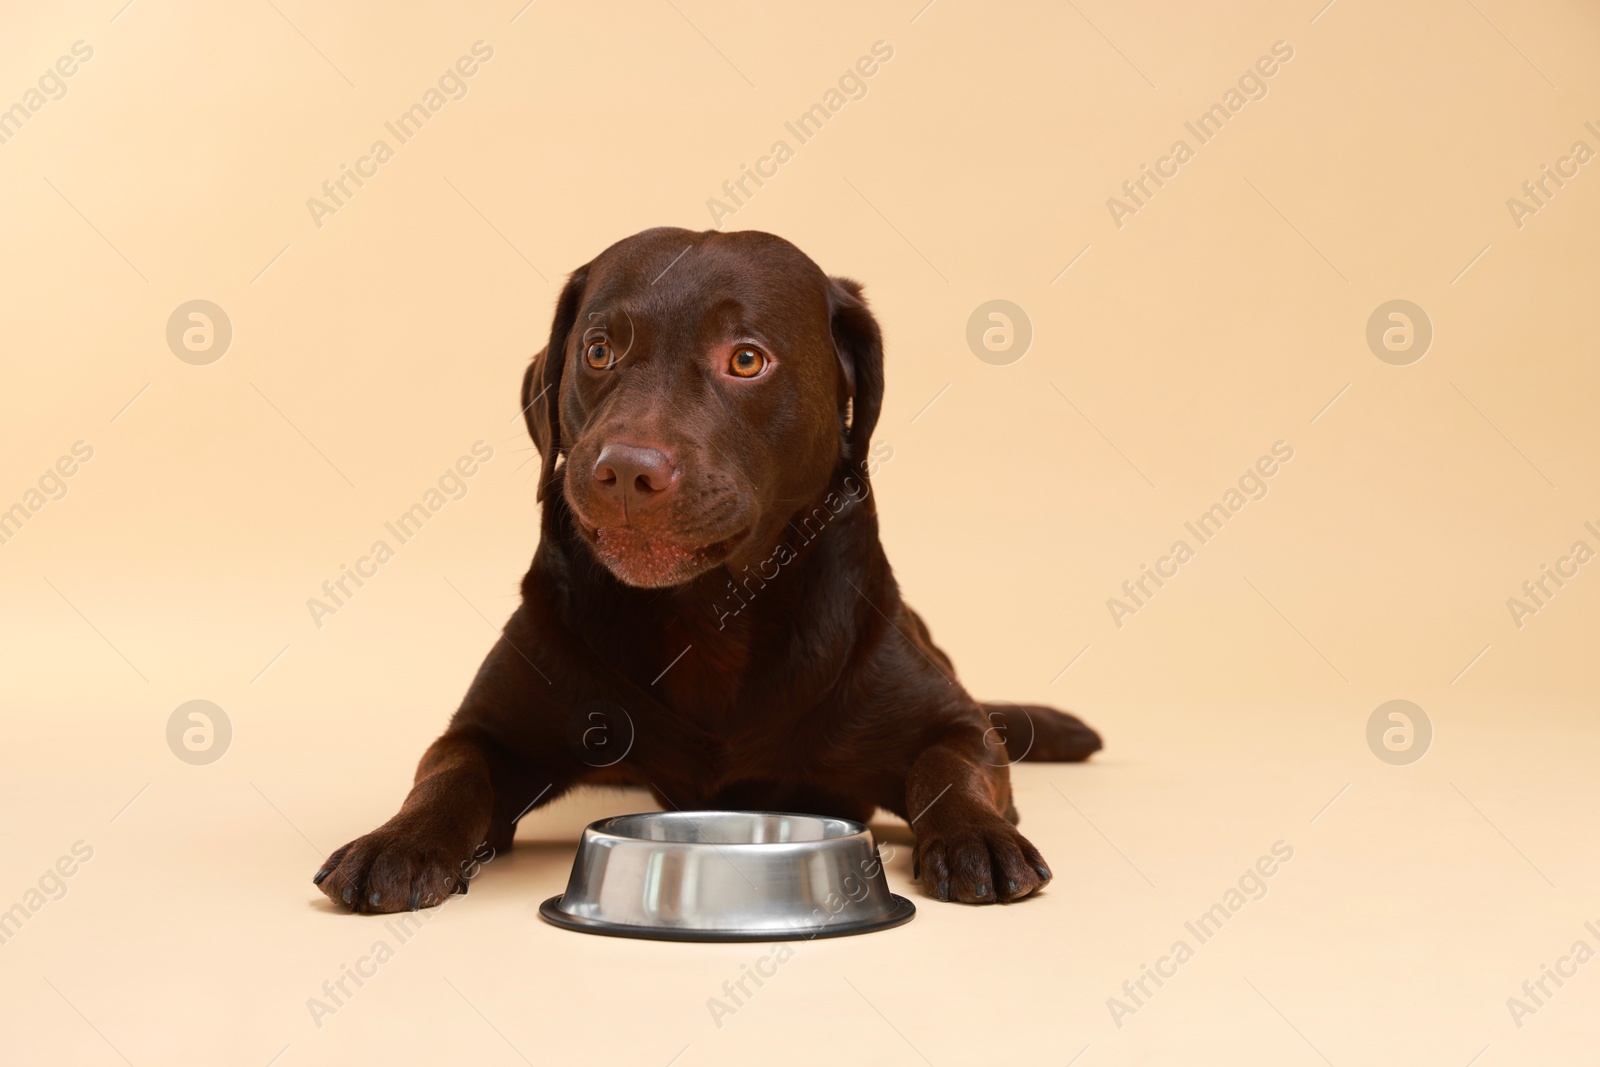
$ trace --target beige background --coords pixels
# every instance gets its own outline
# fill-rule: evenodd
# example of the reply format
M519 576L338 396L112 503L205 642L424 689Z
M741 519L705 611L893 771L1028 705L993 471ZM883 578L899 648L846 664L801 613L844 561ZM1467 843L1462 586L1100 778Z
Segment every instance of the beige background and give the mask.
M0 907L17 903L78 840L94 855L0 952L0 1058L8 1063L271 1064L414 1062L692 1064L854 1062L1555 1064L1586 1062L1595 1046L1600 963L1586 965L1518 1028L1505 1002L1580 939L1600 950L1600 866L1594 847L1599 562L1589 564L1518 630L1505 601L1600 522L1596 347L1600 162L1591 162L1519 229L1505 202L1580 139L1600 151L1600 15L1581 2L1241 3L1211 14L1177 3L731 5L692 0L599 6L523 0L396 12L390 5L102 0L4 8L0 106L11 106L80 39L94 54L0 151L5 387L0 396L0 508L12 505L78 440L95 454L0 552L6 817ZM876 481L888 552L906 591L978 695L1070 705L1103 731L1108 749L1089 766L1017 769L1023 824L1059 874L1041 898L1001 910L936 905L911 882L904 834L890 879L921 906L914 924L882 935L807 945L720 1028L705 1003L770 949L586 939L539 923L534 906L563 885L577 828L647 800L598 792L527 819L518 851L499 860L319 1028L305 1002L389 933L321 906L309 879L323 853L387 818L508 612L537 534L529 449L516 414L518 375L544 334L560 277L614 240L650 225L710 226L706 201L783 137L796 154L724 227L769 229L866 285L888 339L888 395L877 437L895 449ZM304 603L480 439L495 457L345 608L316 628ZM1280 439L1295 459L1121 629L1105 603ZM1116 1025L1106 1003L1280 839L1295 858L1136 1014ZM1120 230L1105 204L1279 40L1295 57ZM480 39L495 53L440 112L319 229L305 204ZM1436 735L1420 763L1390 767L1366 748L1368 715L1396 697L1425 708ZM1436 337L1419 363L1389 366L1366 347L1368 315L1397 297L1424 307ZM996 297L1024 307L1036 336L1021 361L994 367L967 349L967 317ZM220 762L191 767L167 749L167 717L192 698L223 706L235 736ZM235 335L222 360L194 367L166 347L167 317L192 298L225 308ZM807 145L784 130L880 39L894 55Z

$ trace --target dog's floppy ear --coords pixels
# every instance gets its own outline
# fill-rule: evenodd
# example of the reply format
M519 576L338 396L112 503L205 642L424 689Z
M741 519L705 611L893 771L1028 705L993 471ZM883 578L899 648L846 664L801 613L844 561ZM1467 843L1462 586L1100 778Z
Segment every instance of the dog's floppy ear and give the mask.
M883 346L880 328L863 299L861 284L846 278L831 278L829 289L830 324L834 345L841 367L840 411L842 422L847 405L850 413L846 438L848 458L858 462L866 457L871 436L879 417L884 389Z
M558 300L547 346L535 356L524 376L521 395L523 415L543 461L535 499L542 501L554 476L557 459L562 450L559 404L560 387L566 360L567 342L581 303L587 270L586 266L574 272L566 284Z

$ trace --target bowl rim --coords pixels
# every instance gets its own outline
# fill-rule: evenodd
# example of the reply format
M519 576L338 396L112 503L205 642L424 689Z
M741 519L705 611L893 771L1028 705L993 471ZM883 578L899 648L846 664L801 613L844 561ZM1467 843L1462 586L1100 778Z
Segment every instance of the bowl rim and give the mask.
M643 940L693 942L780 942L807 941L869 933L899 926L909 922L916 914L915 904L905 897L891 893L892 908L889 914L878 918L818 926L751 929L719 928L690 928L628 924L574 915L561 909L562 893L549 898L538 907L541 918L555 926L578 932Z
M841 817L789 811L718 809L680 810L639 812L609 816L592 822L585 827L578 846L581 851L594 838L647 845L713 849L719 851L729 849L822 849L853 841L870 834L870 827L865 823ZM670 841L618 833L611 826L624 820L651 819L692 822L698 817L730 817L748 818L794 818L843 826L848 832L836 835L804 840L745 842L724 842L705 839L685 841ZM874 852L879 848L876 838L870 837Z

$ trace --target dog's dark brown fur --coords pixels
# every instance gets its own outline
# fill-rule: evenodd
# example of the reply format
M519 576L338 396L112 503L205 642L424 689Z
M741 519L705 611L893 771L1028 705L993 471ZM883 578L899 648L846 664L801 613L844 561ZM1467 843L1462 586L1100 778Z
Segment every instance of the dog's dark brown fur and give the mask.
M854 281L831 279L792 245L772 235L653 229L618 243L573 274L560 295L547 348L536 356L523 382L524 413L543 460L541 539L515 611L444 734L422 757L412 790L396 817L333 853L315 879L331 900L361 912L389 912L436 904L467 885L463 874L478 847L509 848L519 816L579 785L646 786L664 807L785 810L867 819L880 807L913 821L916 871L937 898L982 903L1026 898L1052 877L1037 849L1017 832L1008 776L1009 759L1083 760L1100 747L1098 735L1073 717L1049 708L983 705L967 694L921 620L902 600L881 546L870 474L882 457L869 447L884 391L882 336ZM765 369L750 378L735 374L729 360Z

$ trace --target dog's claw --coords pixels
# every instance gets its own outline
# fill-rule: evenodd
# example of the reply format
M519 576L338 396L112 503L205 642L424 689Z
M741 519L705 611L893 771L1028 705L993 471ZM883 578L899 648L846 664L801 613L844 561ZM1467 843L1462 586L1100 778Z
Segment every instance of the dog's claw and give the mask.
M314 875L313 882L314 885L320 886L325 879L331 874L331 868L325 868L320 870Z
M1048 880L1048 868L1036 849L998 812L951 812L944 814L942 824L919 828L919 836L927 833L927 839L918 842L919 857L929 870L928 894L941 900L980 905L1015 902L1029 897Z
M449 843L429 838L408 827L386 827L342 847L325 860L315 879L321 892L335 905L353 913L370 914L416 911L447 901L452 891L464 892L460 883L468 866Z

